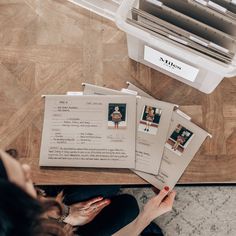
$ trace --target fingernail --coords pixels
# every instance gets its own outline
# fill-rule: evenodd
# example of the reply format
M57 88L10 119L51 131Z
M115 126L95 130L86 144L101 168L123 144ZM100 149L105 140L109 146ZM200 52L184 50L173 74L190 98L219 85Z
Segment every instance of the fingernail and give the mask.
M165 186L164 189L167 193L169 191L169 187L167 186Z

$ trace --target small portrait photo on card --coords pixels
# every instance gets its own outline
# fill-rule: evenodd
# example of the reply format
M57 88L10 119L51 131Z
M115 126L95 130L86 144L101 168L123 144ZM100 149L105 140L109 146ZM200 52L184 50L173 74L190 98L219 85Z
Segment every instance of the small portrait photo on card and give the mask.
M156 135L160 121L162 110L156 107L145 105L143 109L139 123L138 131L143 132L149 134Z
M192 131L189 130L183 126L179 124L178 124L173 132L167 141L165 145L167 148L175 153L180 156L183 154L186 148L191 141L194 135Z
M108 128L119 129L126 128L127 124L127 120L126 116L127 116L126 104L114 103L109 103L108 106Z

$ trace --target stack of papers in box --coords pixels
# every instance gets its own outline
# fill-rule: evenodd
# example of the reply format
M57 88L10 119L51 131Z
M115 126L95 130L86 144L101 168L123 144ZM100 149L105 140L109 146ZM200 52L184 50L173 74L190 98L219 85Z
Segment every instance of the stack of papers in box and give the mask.
M178 109L177 105L155 99L132 84L128 82L128 87L124 88L119 91L84 83L84 92L68 92L67 95L51 95L45 96L45 108L44 121L40 157L40 166L47 166L111 168L129 168L138 175L146 180L159 189L166 185L173 188L196 153L206 138L209 134L207 132L191 122L189 117Z
M227 64L232 62L236 51L236 8L235 1L225 0L174 0L139 0L138 7L132 9L129 17L127 20L128 23L149 33L169 41L182 47L187 47L195 52L200 53Z

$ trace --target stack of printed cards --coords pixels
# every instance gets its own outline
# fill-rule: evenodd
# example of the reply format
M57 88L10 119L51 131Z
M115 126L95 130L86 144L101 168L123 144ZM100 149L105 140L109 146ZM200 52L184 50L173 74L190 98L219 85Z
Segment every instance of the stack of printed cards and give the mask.
M136 153L135 168L132 169L135 173L159 189L167 185L173 188L196 153L207 136L211 136L207 132L191 122L189 117L178 109L177 105L157 100L153 98L134 85L128 82L128 88L124 88L119 91L84 83L84 95L100 94L101 95L118 95L125 94L128 96L135 96L137 100L136 119Z
M105 168L128 168L161 190L163 186L167 185L173 188L196 153L206 138L209 134L207 132L191 122L189 117L178 109L177 105L155 99L132 84L128 82L128 87L124 88L119 91L84 83L84 92L68 92L67 95L49 95L45 96L45 105L44 122L41 146L40 159L40 166L86 167Z

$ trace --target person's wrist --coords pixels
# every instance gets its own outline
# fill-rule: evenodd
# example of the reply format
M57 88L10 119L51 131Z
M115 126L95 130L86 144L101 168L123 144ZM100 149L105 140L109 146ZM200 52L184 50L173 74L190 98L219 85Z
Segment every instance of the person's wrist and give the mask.
M79 219L74 216L70 214L71 215L69 215L62 221L65 223L70 225L74 227L76 226L76 227L84 225L86 223L81 222L81 220L77 220Z
M64 218L63 222L72 226L74 226L72 222L71 217L69 214L68 216Z
M148 214L144 211L140 212L140 213L137 219L138 224L140 224L141 221L141 225L142 224L146 226L148 225L152 222L153 218L152 220L149 214Z
M136 219L133 222L133 226L132 235L140 235L140 234L151 222L150 217L143 211L141 212L140 212Z
M65 220L70 214L70 207L64 204L62 206L62 215L59 217L58 221L61 222L65 222L66 224Z

